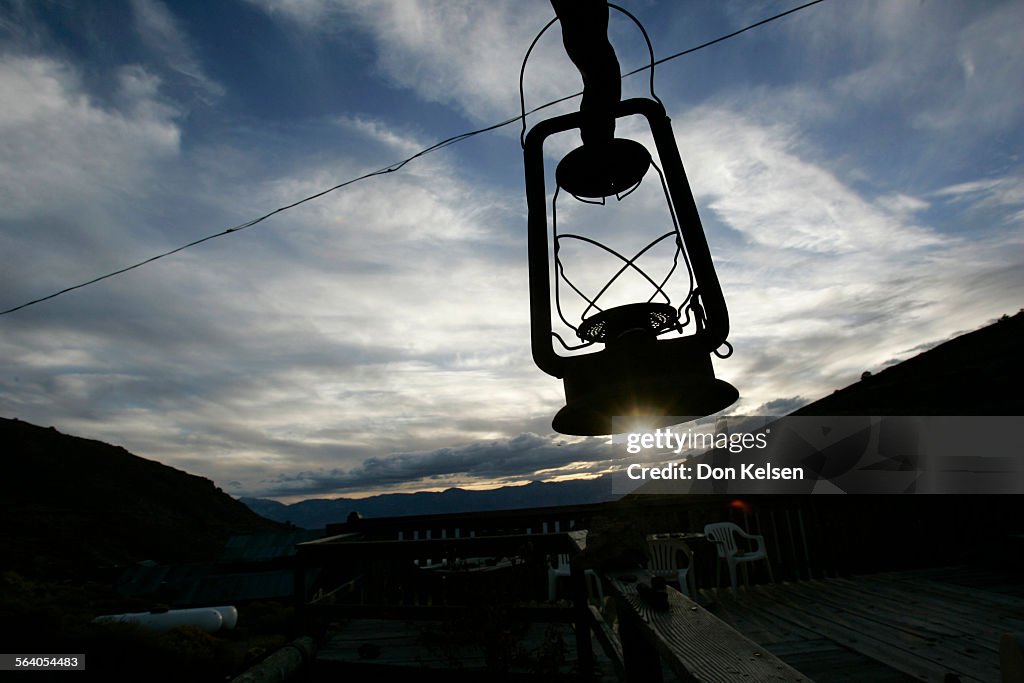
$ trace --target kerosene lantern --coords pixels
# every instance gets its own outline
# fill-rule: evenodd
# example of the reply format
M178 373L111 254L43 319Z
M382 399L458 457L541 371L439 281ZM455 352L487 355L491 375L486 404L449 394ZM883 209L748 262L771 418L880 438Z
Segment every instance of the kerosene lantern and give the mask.
M539 369L564 381L566 404L552 420L555 431L577 435L612 434L612 417L642 417L648 425L664 425L709 415L732 405L739 393L728 383L715 377L710 355L730 355L728 313L697 210L664 106L654 99L636 98L617 102L602 113L613 127L623 119L646 122L655 153L636 139L581 135L585 143L566 154L553 171L554 190L549 193L543 143L551 137L594 126L593 112L577 111L538 122L524 140L528 225L532 352ZM657 198L667 204L663 225L630 218L630 203L641 183L652 184ZM573 207L582 205L616 213L614 221L566 222L584 212ZM593 265L586 262L587 251L609 270L593 284ZM650 189L645 204L637 204L637 217L651 214ZM622 296L612 300L613 288ZM618 287L627 277L631 285Z

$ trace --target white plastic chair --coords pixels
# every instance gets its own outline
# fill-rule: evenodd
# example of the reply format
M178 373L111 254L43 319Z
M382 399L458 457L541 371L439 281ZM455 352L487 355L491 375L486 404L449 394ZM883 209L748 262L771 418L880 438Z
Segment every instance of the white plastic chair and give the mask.
M568 577L572 574L569 554L559 554L556 559L555 566L548 566L548 598L550 602L555 602L557 595L557 581L559 577ZM584 578L587 584L588 595L592 600L595 596L603 604L603 590L600 579L595 571L587 568L584 572Z
M649 558L648 571L654 575L677 581L681 592L692 598L696 595L695 575L689 570L693 565L693 552L684 541L673 539L648 539ZM685 559L685 567L680 560L680 553Z
M725 561L729 570L731 587L734 593L737 587L736 565L762 560L766 563L770 581L774 582L771 566L767 553L763 536L749 534L736 524L729 522L707 524L704 528L704 535L715 544L720 562L716 564L716 586L720 572L721 561ZM737 543L737 536L753 542L756 546L751 550L746 549L749 543L742 547Z

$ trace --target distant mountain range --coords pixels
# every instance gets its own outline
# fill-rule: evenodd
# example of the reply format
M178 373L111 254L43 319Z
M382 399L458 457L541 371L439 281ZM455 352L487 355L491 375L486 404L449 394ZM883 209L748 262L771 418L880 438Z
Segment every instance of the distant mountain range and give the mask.
M212 481L129 453L125 449L97 441L75 437L17 420L0 418L0 458L2 469L0 489L0 571L10 569L38 576L52 575L67 576L99 566L118 565L148 559L164 562L197 561L217 558L230 534L279 529L283 526L261 517L216 487Z
M487 490L469 490L454 488L439 492L421 492L409 494L385 494L359 499L340 498L334 499L311 499L288 505L272 500L256 498L239 499L263 517L281 522L287 522L303 528L320 529L331 523L344 522L350 513L357 512L364 517L384 517L431 514L479 512L565 505L581 505L616 500L619 496L612 494L611 477L607 475L596 479L563 481L551 483L537 481L524 485L503 487Z

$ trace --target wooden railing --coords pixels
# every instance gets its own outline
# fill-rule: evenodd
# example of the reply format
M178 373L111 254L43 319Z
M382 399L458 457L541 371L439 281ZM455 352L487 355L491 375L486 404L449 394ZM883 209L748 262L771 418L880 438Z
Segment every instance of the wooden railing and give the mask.
M362 534L364 538L382 540L414 540L464 538L482 535L507 535L564 532L589 528L593 517L604 509L604 504L592 504L466 513L454 513L374 518L358 518L342 523L327 525L326 532L328 536L356 532Z
M404 540L365 540L362 535L351 532L298 545L298 564L296 570L296 592L300 623L307 629L312 620L366 618L417 621L449 619L501 607L503 614L523 621L544 623L567 622L575 625L578 666L584 677L592 670L593 656L590 638L591 618L579 555L585 543L586 532L541 533ZM570 579L572 606L545 603L535 594L531 597L504 591L511 582L503 581L503 587L493 585L469 596L444 584L444 579L455 579L454 583L470 578L473 570L459 568L471 558L487 558L506 563L514 575L518 567L540 580L527 582L536 587L545 584L547 558L565 554L573 558ZM343 585L339 588L322 587L312 595L303 578L310 567L317 567ZM422 565L426 557L436 560L429 569ZM484 564L485 571L493 566Z
M624 678L627 683L661 683L663 667L671 671L679 681L765 681L808 682L807 678L759 645L739 633L699 605L671 587L660 586L645 572L621 573L609 574L608 580L615 597L623 659Z

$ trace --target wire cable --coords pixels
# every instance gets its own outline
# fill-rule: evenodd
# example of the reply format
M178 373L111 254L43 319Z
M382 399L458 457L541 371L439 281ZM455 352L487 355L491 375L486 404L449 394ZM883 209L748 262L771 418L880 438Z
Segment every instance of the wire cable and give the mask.
M646 65L624 74L623 78L639 73L647 69L678 58L735 37L743 33L825 1L826 0L811 0L811 1L760 21L733 32L688 49L673 54L655 61L650 65Z
M581 91L548 102L501 122L450 137L425 148L405 159L349 180L271 211L259 217L217 233L206 236L136 263L2 311L0 316L12 313L133 270L211 240L248 229L278 214L370 178L396 172L420 157L478 135L502 128L520 121L525 122L527 116L582 95ZM811 0L811 1L694 47L657 60L622 75L625 78L667 62L735 37L745 32L818 4L826 0Z

